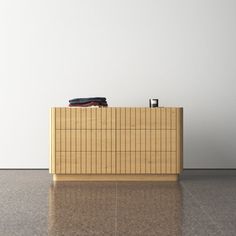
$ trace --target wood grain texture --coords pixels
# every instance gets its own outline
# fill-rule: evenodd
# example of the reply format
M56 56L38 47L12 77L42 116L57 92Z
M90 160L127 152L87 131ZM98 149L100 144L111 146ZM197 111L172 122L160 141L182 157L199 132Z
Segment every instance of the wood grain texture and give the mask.
M49 172L51 173L55 173L55 158L56 142L56 129L55 116L56 118L55 112L55 108L51 108L53 109L50 109L50 130L49 134L50 144L50 150L49 167Z
M178 109L177 114L177 145L177 162L178 166L177 171L180 172L183 168L183 109Z
M98 175L92 174L66 174L67 175L61 174L54 174L53 176L53 180L56 181L174 181L178 180L178 175L176 174L161 174L157 175L149 174L151 175L143 174L137 174L139 175L131 174L115 174L117 175L111 174L102 174Z
M50 138L51 142L50 149L50 173L57 174L95 174L99 175L104 174L119 174L128 175L133 174L137 175L168 174L179 174L183 167L183 108L123 108L51 108L50 131Z

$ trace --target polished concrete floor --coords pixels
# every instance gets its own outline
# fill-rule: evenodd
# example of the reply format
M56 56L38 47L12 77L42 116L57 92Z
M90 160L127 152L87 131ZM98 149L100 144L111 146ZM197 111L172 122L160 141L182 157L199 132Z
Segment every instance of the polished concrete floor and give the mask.
M236 171L202 171L192 170L184 171L179 182L81 182L53 183L47 170L0 170L0 235L7 236L20 235L24 236L63 235L67 236L74 235L84 236L97 235L125 235L129 236L136 235L144 236L155 235L165 236L198 235L214 235L219 236L236 235Z

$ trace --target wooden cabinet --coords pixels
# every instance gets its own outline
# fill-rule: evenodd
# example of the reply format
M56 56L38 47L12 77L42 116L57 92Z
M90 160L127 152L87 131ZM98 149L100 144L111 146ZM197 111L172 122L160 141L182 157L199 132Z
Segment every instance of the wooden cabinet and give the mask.
M183 108L112 108L51 108L50 147L50 171L54 176L54 180L176 180L178 175L182 171L183 155L182 149L183 143Z

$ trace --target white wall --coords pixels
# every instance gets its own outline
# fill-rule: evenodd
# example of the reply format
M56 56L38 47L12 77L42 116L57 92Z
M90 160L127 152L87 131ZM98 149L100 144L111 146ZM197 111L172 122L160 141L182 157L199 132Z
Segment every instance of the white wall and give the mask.
M0 168L48 168L48 156L49 142L48 135L49 107L54 106L66 106L69 98L92 96L106 96L110 106L148 106L148 98L159 98L161 106L184 106L184 167L189 168L236 168L236 110L235 106L236 70L236 1L232 0L118 0L62 0L0 0L0 103L1 107L0 126Z

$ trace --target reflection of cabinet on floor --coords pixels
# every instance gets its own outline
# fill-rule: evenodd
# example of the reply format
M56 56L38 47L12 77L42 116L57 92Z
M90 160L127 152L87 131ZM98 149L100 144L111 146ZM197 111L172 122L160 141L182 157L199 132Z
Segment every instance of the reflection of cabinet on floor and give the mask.
M48 226L48 235L73 235L71 232L80 232L74 235L93 235L93 231L97 235L112 235L112 227L114 223L113 206L118 213L117 218L118 225L117 230L120 235L177 235L184 235L183 220L187 221L185 214L186 210L186 203L183 199L182 187L180 183L172 184L166 184L154 185L151 183L124 184L120 183L114 184L106 184L96 182L87 184L52 184L49 186Z
M183 155L183 108L112 108L51 108L51 123L50 132L51 136L50 155L50 173L52 173L55 180L177 180L178 174L182 171Z

